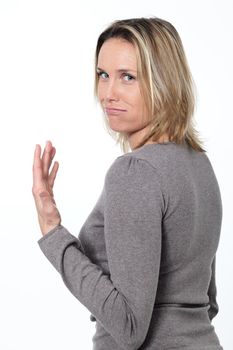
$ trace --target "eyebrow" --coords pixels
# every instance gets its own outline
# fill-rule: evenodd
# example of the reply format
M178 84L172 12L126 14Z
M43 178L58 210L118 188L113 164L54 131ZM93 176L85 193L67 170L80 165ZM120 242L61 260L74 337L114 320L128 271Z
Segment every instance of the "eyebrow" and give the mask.
M121 68L123 69L119 69L115 71L120 72L129 72L127 71L138 72L135 70L125 68ZM97 70L105 71L105 70L99 67L97 67Z

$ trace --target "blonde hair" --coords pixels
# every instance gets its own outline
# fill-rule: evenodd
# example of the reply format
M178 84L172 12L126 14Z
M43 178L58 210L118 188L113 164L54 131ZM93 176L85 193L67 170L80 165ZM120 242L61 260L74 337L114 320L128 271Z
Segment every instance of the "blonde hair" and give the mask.
M150 116L150 129L143 139L135 148L141 147L149 139L153 142L157 142L165 132L168 136L169 140L179 144L184 144L185 142L194 149L200 152L206 152L195 128L193 116L195 111L196 87L188 65L183 46L179 34L172 24L164 20L157 17L148 18L142 17L114 21L100 34L97 43L95 54L95 72L94 95L98 100L98 80L97 67L98 57L101 47L105 41L111 38L119 38L125 40L134 45L136 53L137 61L138 79L140 83L141 92L144 99L148 115ZM116 142L120 144L121 149L124 153L129 152L130 148L127 135L123 132L117 132L112 130L109 125L107 118L104 118L106 129Z

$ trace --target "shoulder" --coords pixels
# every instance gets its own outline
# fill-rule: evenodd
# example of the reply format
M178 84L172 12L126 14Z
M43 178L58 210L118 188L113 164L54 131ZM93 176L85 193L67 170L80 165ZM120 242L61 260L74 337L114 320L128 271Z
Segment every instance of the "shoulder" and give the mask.
M137 149L129 153L127 153L116 158L109 168L107 172L107 177L125 176L130 175L140 176L140 174L144 174L160 178L162 182L164 177L169 171L169 168L181 158L183 151L181 147L172 143L167 144L149 144L139 149Z
M124 213L131 217L138 217L140 212L140 218L148 218L151 213L151 217L157 217L154 212L157 212L160 218L165 207L164 198L159 177L154 168L148 161L132 154L126 154L116 158L111 165L106 173L104 186L105 190L105 198L107 205L111 207L116 205L124 208ZM120 205L116 203L121 203Z
M139 156L132 154L124 154L124 155L117 157L110 166L106 174L106 179L117 178L122 178L131 177L132 180L137 177L139 178L142 176L156 176L156 170L150 162L146 159L144 159Z
M124 155L117 157L113 162L107 171L105 178L105 187L111 188L116 187L130 191L134 190L137 191L140 187L140 190L146 192L151 191L156 189L160 193L162 192L160 176L155 167L146 159L141 158L139 155L131 154L124 154Z

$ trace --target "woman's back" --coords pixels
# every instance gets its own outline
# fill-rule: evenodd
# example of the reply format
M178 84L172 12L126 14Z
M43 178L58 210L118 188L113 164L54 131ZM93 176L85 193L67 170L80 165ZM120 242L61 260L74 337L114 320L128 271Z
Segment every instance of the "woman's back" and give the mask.
M164 197L165 209L163 216L162 241L162 250L160 268L160 278L157 293L157 302L167 302L167 295L172 303L205 303L209 301L206 293L209 286L211 275L211 265L219 243L222 215L222 203L218 183L209 160L205 153L196 152L191 149L171 143L154 145L146 145L137 152L132 152L136 156L149 162L154 168L158 175Z
M217 180L211 164L206 154L194 151L192 148L168 142L163 144L149 144L131 153L140 158L150 163L158 174L164 198L165 208L162 224L162 247L159 278L156 297L155 306L147 339L142 348L149 349L150 342L156 348L178 348L192 344L192 349L215 348L212 344L216 344L216 349L220 349L213 327L209 321L217 314L218 310L216 299L215 270L215 256L220 236L222 216L222 205L220 192ZM163 303L179 303L204 304L210 302L210 306L194 307L183 307L168 305L156 305Z

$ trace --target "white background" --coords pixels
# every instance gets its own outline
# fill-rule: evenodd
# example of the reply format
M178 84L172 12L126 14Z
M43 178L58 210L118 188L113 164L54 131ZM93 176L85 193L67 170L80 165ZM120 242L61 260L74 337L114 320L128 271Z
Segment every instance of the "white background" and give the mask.
M232 104L232 20L231 1L219 1L155 0L139 2L122 0L114 1L66 1L54 0L26 1L0 0L0 116L1 120L0 135L1 164L0 177L1 181L0 210L1 215L0 250L0 321L1 325L0 348L6 350L91 349L95 325L89 318L90 313L67 289L56 271L40 250L37 241L41 236L31 190L32 184L32 163L35 144L39 143L43 148L47 139L51 140L57 149L56 158L60 164L54 190L63 225L73 234L77 236L80 228L96 201L102 187L105 173L112 162L121 152L104 128L100 109L93 98L94 59L95 45L99 35L112 20L132 17L155 16L171 21L180 34L198 91L198 100L195 118L199 132L203 138L220 186L223 205L223 217L221 237L217 255L217 281L219 312L213 323L224 349L232 349L232 316L233 310L232 215Z

